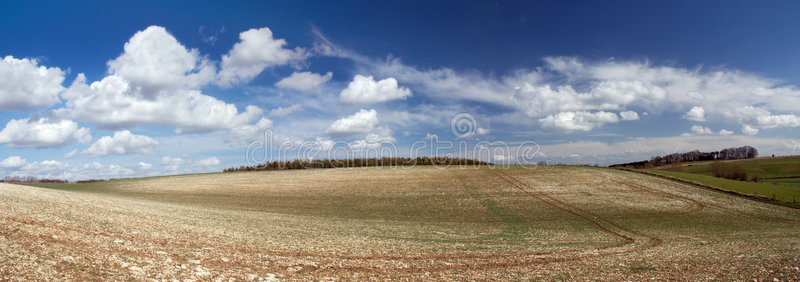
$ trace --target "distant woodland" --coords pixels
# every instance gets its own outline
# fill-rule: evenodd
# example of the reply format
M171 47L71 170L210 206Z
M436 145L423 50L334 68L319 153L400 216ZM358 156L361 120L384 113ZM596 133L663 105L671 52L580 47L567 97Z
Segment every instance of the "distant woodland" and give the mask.
M487 162L472 159L462 158L440 157L426 157L408 158L401 157L391 158L387 157L381 158L365 158L343 159L305 160L281 161L276 161L268 162L254 166L248 166L232 167L224 170L224 172L251 171L276 170L310 169L329 168L364 167L387 166L404 166L427 165L439 165L443 166L452 165L487 165Z
M758 156L758 150L750 146L743 146L741 147L728 148L719 151L709 152L700 152L699 150L683 153L677 153L661 156L655 156L648 160L643 161L611 165L610 167L619 168L631 168L635 169L655 167L685 162L703 161L726 160L746 159L755 158Z

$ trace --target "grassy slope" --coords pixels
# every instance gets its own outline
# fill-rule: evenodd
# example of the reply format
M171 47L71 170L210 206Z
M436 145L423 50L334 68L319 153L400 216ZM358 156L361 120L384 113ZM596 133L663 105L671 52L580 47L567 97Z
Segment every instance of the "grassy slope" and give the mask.
M656 170L650 169L642 171L675 178L713 187L723 190L738 193L744 195L750 195L762 197L769 199L773 199L780 204L789 206L800 207L800 189L795 188L782 185L777 185L769 183L760 183L730 180L706 175L687 172L680 172L664 170Z
M792 156L790 157L762 158L743 160L730 161L729 163L738 165L745 169L749 176L757 175L762 178L785 177L800 177L800 156ZM683 172L712 176L711 166L711 162L699 162L695 163L683 163Z

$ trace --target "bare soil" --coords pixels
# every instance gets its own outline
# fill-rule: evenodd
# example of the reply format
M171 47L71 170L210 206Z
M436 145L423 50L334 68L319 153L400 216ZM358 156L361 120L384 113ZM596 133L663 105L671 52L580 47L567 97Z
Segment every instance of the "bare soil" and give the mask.
M574 167L450 168L418 167L393 169L372 168L224 173L131 179L45 188L0 184L0 280L194 279L207 280L236 280L439 279L554 279L632 279L759 279L800 280L800 211L749 200L644 175L606 169Z

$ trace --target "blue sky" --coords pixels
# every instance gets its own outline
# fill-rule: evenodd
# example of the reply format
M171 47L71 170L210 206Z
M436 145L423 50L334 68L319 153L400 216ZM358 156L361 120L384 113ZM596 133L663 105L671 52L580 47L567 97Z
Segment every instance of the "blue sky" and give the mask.
M766 154L787 155L800 153L800 76L800 21L797 2L707 1L585 1L509 1L285 2L199 2L186 5L156 1L114 1L67 3L7 1L0 4L0 164L0 175L79 179L123 177L213 171L258 160L251 156L269 130L275 146L285 144L288 159L311 147L363 155L390 146L400 156L431 153L432 137L454 147L438 151L502 162L551 162L607 164L640 160L657 154L750 145ZM426 149L419 151L419 141L426 141Z

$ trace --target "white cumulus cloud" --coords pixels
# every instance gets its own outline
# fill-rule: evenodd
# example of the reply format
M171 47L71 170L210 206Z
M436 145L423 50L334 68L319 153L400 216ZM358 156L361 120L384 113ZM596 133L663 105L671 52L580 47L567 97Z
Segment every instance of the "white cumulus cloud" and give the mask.
M619 122L619 117L614 113L601 111L597 112L576 111L578 112L563 112L553 115L549 115L539 120L542 129L546 131L557 131L566 132L578 130L583 131L588 131L608 123L614 123Z
M209 158L203 159L196 162L195 165L202 167L210 167L219 166L220 164L220 160L215 157L211 157Z
M176 91L171 95L163 95L150 99L138 95L128 82L121 77L115 75L107 76L102 80L87 85L85 76L82 73L62 96L67 100L66 107L55 111L55 113L63 116L94 123L105 129L118 129L131 128L140 124L147 124L174 127L176 133L200 133L232 128L244 125L261 115L264 111L255 106L247 106L244 112L240 113L235 105L229 104L195 90L186 90Z
M7 169L9 176L17 176L21 177L32 176L41 179L66 179L73 180L102 179L126 177L149 176L159 174L159 172L152 170L152 165L145 162L139 162L127 164L116 164L104 165L97 162L87 163L80 165L72 165L54 160L47 160L39 162L26 163L22 166Z
M356 75L346 88L340 92L340 100L343 104L350 105L360 105L376 103L399 99L405 99L413 94L408 88L398 86L398 82L395 78L391 77L378 81L374 80L373 76L368 76Z
M362 109L360 111L352 115L340 119L331 124L329 128L325 132L325 134L335 137L348 137L362 134L366 134L373 130L378 122L377 111L373 109L368 110Z
M153 26L136 33L125 45L124 52L117 58L108 62L108 75L99 81L88 83L84 75L80 73L68 89L61 94L62 99L66 100L65 107L53 111L55 116L80 120L95 123L99 128L117 130L131 128L141 124L159 125L175 128L175 133L202 133L242 126L257 118L263 111L255 106L247 106L241 114L235 105L226 103L210 96L204 95L198 88L214 80L215 69L205 58L200 56L197 50L188 50L162 27Z
M786 85L780 81L733 69L715 68L708 69L653 65L647 61L619 61L615 60L589 61L571 57L546 57L544 67L517 70L498 78L474 72L460 72L447 68L421 70L404 64L398 59L374 60L349 52L338 53L350 58L372 72L393 77L431 100L449 103L460 100L492 104L510 108L532 119L545 119L563 112L588 112L636 109L657 116L664 112L679 113L691 120L700 121L715 118L733 121L748 127L751 134L759 129L787 127L794 127L800 103L800 91L796 86ZM740 108L757 107L766 110L765 114L748 118L741 115ZM691 109L687 112L677 112L681 109Z
M26 160L18 156L10 156L2 161L1 163L0 161L0 168L11 169L15 169L20 168L28 164Z
M18 176L22 177L31 176L41 179L66 179L71 178L75 175L70 171L70 167L68 164L52 160L44 160L46 161L28 163L22 167L14 169L10 176Z
M64 79L64 73L61 69L54 67L39 66L36 60L24 58L22 59L16 59L11 56L7 56L0 61L0 110L19 111L24 111L36 108L47 108L59 102L58 94L65 88L61 85Z
M784 127L800 127L800 117L794 114L773 114L769 110L762 106L758 107L749 105L731 109L726 111L725 116L726 118L740 121L743 125L743 133L750 135L754 135L758 133L760 129L768 129Z
M274 116L281 117L286 116L292 113L302 109L302 106L299 104L295 104L287 107L281 107L274 109L269 112L269 116Z
M175 157L163 156L162 159L161 164L168 170L173 172L179 170L180 168L186 161L184 158L179 157Z
M620 117L621 115L622 120L628 121L633 120L637 120L639 119L639 115L634 111L624 111L619 113Z
M392 133L390 132L383 132L383 134L377 133L371 133L366 135L363 139L359 139L352 142L347 145L354 150L367 150L379 148L384 145L392 144L396 141L393 137L389 135L385 135L385 133Z
M84 154L92 158L110 155L146 154L152 154L153 148L159 144L159 142L147 136L141 135L136 135L127 130L115 132L113 136L104 136L99 139L88 148L82 152Z
M261 28L251 29L243 32L239 34L240 41L234 45L228 54L222 56L221 69L217 75L218 83L223 86L229 86L238 83L245 82L249 82L265 69L269 67L284 65L288 63L306 58L306 51L302 48L297 48L293 50L285 48L286 42L284 39L275 39L271 30L266 27Z
M104 165L97 162L83 164L82 166L74 167L67 165L66 170L71 172L70 174L75 175L71 178L84 179L100 179L124 177L131 177L153 175L157 173L151 170L153 165L145 162L140 162L122 165L116 164Z
M690 128L692 132L696 133L697 134L712 134L713 132L710 128L697 125L695 125Z
M156 26L152 26L136 33L124 46L124 52L117 58L108 62L108 71L128 81L135 92L140 93L146 97L151 98L169 91L180 89L193 88L204 85L213 80L216 72L214 65L200 55L196 49L189 50L180 43L162 27Z
M748 135L754 135L758 134L759 130L759 129L752 127L749 125L743 125L742 128L742 133Z
M226 137L226 142L237 142L244 143L265 138L265 130L273 128L273 122L266 118L261 118L258 122L252 125L245 125L231 129Z
M332 72L328 72L324 75L315 74L310 72L295 72L288 77L282 79L275 84L278 87L283 88L294 89L303 92L307 93L317 91L321 85L331 80L333 75Z
M76 122L69 120L53 120L46 118L41 118L37 120L27 119L10 120L0 134L0 144L5 144L12 148L35 148L39 149L60 147L77 142L88 143L92 139L89 128L80 127Z
M773 115L769 114L771 115L759 116L757 120L756 124L763 128L789 127L796 127L800 126L800 117L793 114Z
M682 117L685 119L702 122L706 121L705 111L703 107L698 106L694 106Z

